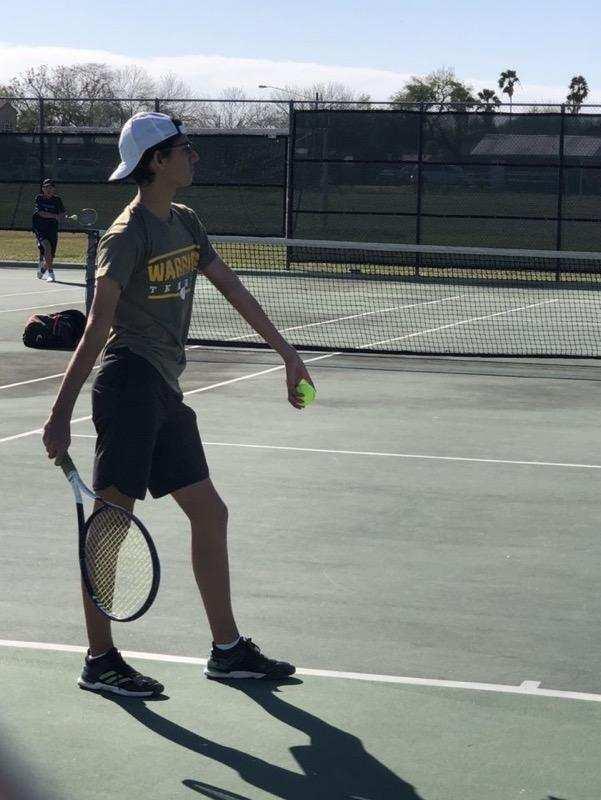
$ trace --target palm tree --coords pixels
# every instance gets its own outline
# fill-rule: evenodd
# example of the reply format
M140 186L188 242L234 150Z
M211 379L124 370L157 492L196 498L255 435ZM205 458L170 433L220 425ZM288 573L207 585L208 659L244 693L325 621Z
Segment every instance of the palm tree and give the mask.
M583 103L589 93L588 85L586 79L581 75L572 77L567 98L567 103L572 114L578 114Z
M484 89L477 93L478 100L476 104L477 110L487 113L493 113L495 108L499 106L501 102L494 90L488 89Z
M502 90L502 92L508 95L510 103L510 116L512 112L512 100L515 89L515 84L520 82L516 70L506 70L501 73L498 81L498 85Z

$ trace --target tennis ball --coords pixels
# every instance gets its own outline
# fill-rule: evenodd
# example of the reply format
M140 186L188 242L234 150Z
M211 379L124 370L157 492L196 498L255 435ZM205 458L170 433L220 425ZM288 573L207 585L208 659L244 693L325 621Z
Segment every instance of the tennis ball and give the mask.
M297 385L296 390L298 395L300 395L302 401L303 407L305 407L315 400L316 392L313 386L305 379L301 379Z

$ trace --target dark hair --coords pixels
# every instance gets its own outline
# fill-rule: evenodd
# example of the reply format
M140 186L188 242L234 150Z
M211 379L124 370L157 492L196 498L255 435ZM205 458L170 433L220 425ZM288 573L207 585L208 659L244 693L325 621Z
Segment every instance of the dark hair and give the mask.
M177 129L177 133L157 145L150 148L145 151L133 172L128 177L134 180L138 186L146 186L151 184L154 180L155 174L149 167L151 161L156 152L169 153L173 145L177 142L178 138L182 135L180 131L181 121L178 119L172 118L173 123Z

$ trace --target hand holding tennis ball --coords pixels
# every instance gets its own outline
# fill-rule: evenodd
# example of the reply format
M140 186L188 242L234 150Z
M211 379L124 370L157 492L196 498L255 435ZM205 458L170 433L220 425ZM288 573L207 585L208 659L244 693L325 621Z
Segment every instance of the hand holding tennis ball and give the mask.
M316 396L316 389L305 379L301 379L296 387L296 391L301 400L303 409L304 408L314 401Z

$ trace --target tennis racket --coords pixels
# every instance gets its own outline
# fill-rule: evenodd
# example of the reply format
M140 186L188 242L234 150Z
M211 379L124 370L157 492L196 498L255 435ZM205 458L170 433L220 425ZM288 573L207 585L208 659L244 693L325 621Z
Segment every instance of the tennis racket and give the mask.
M81 225L86 227L94 225L97 220L97 214L96 210L87 208L80 211L79 213L68 216L67 219L74 221Z
M136 516L125 509L101 499L83 483L70 456L66 453L54 461L61 468L71 486L75 497L79 535L79 559L82 579L91 600L103 615L112 620L124 622L135 620L144 614L151 606L156 596L160 580L160 564L154 543L146 528ZM86 520L83 503L83 495L95 501L96 507Z

